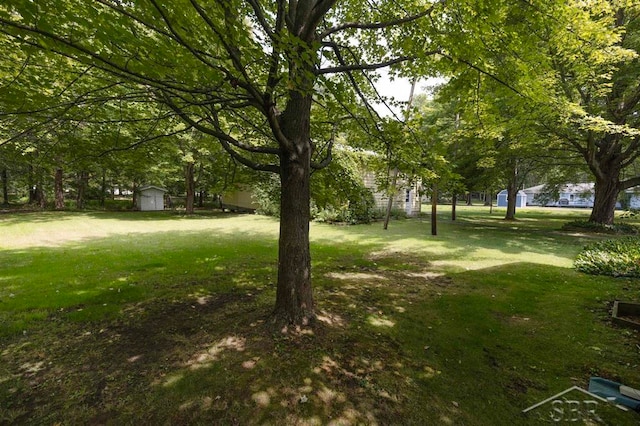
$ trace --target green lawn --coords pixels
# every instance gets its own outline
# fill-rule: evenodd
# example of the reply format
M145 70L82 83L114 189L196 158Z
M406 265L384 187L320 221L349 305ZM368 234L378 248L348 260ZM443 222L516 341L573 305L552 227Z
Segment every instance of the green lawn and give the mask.
M588 216L585 210L555 209L521 209L515 222L502 221L504 210L458 206L458 220L451 222L447 206L441 207L437 237L430 236L429 218L393 221L385 232L380 223L354 226L311 225L314 287L319 321L312 329L290 330L285 334L273 329L268 317L274 301L278 226L276 220L258 216L203 214L188 218L168 213L31 213L0 216L0 424L447 424L488 425L537 423L521 414L521 410L574 385L585 388L594 374L640 388L639 333L611 325L609 318L613 300L640 301L640 281L583 275L572 269L572 260L585 244L603 236L564 233L559 228L568 221ZM609 424L638 424L640 416L599 408Z

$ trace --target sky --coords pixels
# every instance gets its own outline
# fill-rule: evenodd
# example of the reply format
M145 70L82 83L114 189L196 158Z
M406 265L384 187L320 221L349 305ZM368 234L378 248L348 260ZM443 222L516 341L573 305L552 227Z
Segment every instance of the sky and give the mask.
M411 80L404 78L395 78L392 82L387 73L382 70L381 73L382 77L375 85L381 96L391 97L400 102L407 102L410 96L411 88ZM414 96L421 93L427 93L430 86L444 82L444 79L431 77L426 79L420 79L416 84ZM392 114L382 103L376 107L377 112L382 116L388 116ZM395 107L396 116L402 117L403 111Z

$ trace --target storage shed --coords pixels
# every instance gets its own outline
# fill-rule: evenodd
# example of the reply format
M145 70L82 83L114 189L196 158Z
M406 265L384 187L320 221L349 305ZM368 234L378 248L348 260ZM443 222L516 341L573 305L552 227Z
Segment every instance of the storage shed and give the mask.
M139 193L137 199L136 205L139 211L160 211L164 210L164 195L168 190L155 186L150 185L141 187L138 191Z
M526 207L527 203L527 194L522 190L518 190L516 198L516 208ZM497 207L507 207L508 203L507 197L508 197L506 188L498 193L497 200Z

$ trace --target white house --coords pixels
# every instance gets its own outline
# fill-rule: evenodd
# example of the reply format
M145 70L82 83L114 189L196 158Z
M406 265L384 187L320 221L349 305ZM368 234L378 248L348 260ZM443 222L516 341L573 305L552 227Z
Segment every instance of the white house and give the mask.
M577 184L565 184L560 186L558 192L557 196L553 196L548 192L545 191L545 185L539 185L523 189L527 194L528 205L537 206L552 206L592 208L594 203L594 183L581 183ZM637 188L632 188L625 191L624 195L627 199L629 208L636 209L640 209L640 195ZM621 208L621 204L619 201L615 207Z
M156 186L149 185L138 188L139 193L136 202L137 210L144 211L160 211L164 210L164 194L168 191L164 189Z
M539 185L523 189L527 196L528 205L537 206L552 206L575 207L580 207L593 208L593 196L594 183L580 183L578 184L565 184L560 186L557 196L552 196L544 190L546 185Z
M521 208L527 206L527 202L528 196L526 192L522 190L518 190L516 197L516 208ZM506 188L498 193L497 200L497 207L507 207L508 203L508 192Z

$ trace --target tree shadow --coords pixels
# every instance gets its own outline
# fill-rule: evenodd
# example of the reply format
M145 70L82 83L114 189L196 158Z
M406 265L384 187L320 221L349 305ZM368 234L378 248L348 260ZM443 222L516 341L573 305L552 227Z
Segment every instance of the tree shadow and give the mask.
M319 319L315 328L292 329L286 335L274 329L269 321L274 291L254 286L242 291L203 292L196 289L182 296L147 296L141 301L121 304L116 316L90 321L75 321L70 310L54 313L25 336L17 336L2 344L3 372L0 368L0 401L7 407L0 421L11 423L56 423L111 424L141 421L150 423L195 424L484 424L508 421L523 425L520 411L566 382L557 383L555 377L578 377L582 386L592 368L640 381L637 370L619 361L633 360L635 351L619 352L636 338L597 320L606 313L594 310L595 278L578 287L561 285L558 281L577 273L565 268L520 264L447 275L433 271L428 263L416 268L388 268L393 259L387 258L380 269L354 270L349 263L315 277ZM610 356L590 348L604 339L602 330L609 330ZM517 277L522 270L539 275L537 280L522 283ZM557 354L571 352L574 366L558 361ZM549 303L559 306L577 300L567 311L547 309Z

